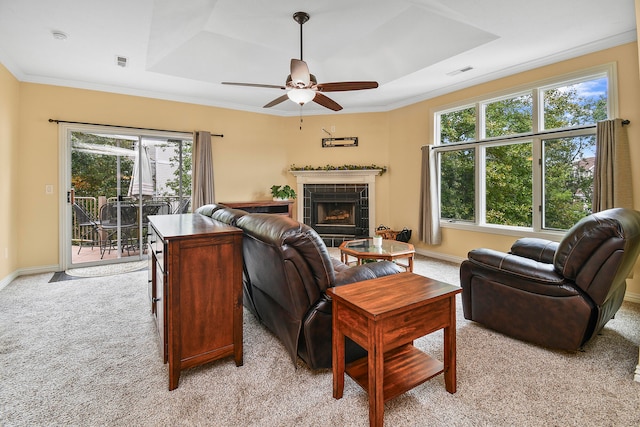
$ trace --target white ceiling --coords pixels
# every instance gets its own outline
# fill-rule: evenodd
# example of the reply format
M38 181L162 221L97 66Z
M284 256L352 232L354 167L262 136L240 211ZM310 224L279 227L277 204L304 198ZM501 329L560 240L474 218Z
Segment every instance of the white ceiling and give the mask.
M306 11L311 18L303 27L304 59L319 82L375 80L381 85L378 89L327 94L345 108L341 112L386 111L489 80L636 40L634 0L205 0L0 0L0 61L21 81L76 87L202 104L285 116L299 114L301 108L289 100L267 110L261 107L284 93L281 89L220 85L222 81L284 85L291 58L300 58L300 27L291 17L295 11ZM334 113L312 102L302 107L306 114ZM116 55L129 58L125 69L116 65ZM62 31L69 36L63 41L54 39L51 31ZM451 76L450 72L470 66L474 69Z

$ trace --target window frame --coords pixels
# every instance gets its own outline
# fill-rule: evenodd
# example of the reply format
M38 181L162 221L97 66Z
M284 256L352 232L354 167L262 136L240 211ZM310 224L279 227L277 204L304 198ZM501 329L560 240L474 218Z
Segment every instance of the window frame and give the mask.
M543 204L544 194L542 141L553 138L564 138L595 133L595 125L545 130L543 117L544 103L542 98L544 90L575 84L603 77L607 77L607 117L618 117L618 91L616 63L609 63L575 72L554 77L442 106L433 108L429 117L433 122L431 142L436 153L458 150L463 147L476 149L475 162L475 206L476 216L474 222L450 220L440 218L440 227L514 236L528 236L555 239L563 235L564 231L543 228ZM485 152L487 147L498 145L515 143L530 141L533 149L532 156L533 209L532 227L520 227L490 224L486 223L485 186L486 159ZM485 105L498 101L523 95L532 93L532 132L491 138L484 138L485 133L484 129ZM467 108L476 108L476 119L475 140L441 144L440 139L441 132L440 115ZM438 179L440 176L440 165L438 161Z
M59 188L64 190L59 191L59 222L58 227L60 239L58 244L59 256L58 262L62 269L68 268L74 265L81 265L72 263L71 252L67 246L71 239L71 205L68 201L68 192L72 188L71 179L71 136L73 132L131 136L136 137L144 136L146 138L153 139L157 138L170 140L179 139L193 143L193 134L184 132L154 130L141 128L130 128L106 125L65 122L60 122L58 129L58 161L60 165L58 179ZM111 262L121 262L117 261L101 261L93 263L82 263L83 266L102 264L107 264Z

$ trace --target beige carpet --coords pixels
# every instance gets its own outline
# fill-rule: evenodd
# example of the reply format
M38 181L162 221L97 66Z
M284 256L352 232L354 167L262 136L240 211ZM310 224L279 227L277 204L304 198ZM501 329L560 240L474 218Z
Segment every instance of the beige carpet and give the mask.
M146 271L118 275L48 283L50 275L42 274L19 278L0 291L0 426L368 426L368 403L366 393L347 377L343 399L333 398L331 371L311 371L299 362L296 370L282 345L245 310L244 321L244 366L237 368L230 358L182 372L179 388L169 393L167 367L161 361L155 327L149 312ZM507 338L463 319L458 299L457 333L458 391L454 394L446 393L441 375L385 404L385 426L640 426L640 384L633 381L640 340L640 306L626 302L613 321L582 352L574 354L551 351ZM415 271L458 284L457 267L418 257ZM442 353L442 334L438 332L415 341L417 346L439 358Z

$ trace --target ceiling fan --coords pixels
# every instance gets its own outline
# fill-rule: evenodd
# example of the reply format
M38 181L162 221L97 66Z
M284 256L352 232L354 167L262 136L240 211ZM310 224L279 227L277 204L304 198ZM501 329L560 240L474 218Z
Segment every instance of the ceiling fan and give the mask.
M373 89L378 87L378 83L374 81L359 81L345 82L317 83L316 77L310 73L307 64L303 60L303 33L302 28L304 23L308 21L310 17L308 13L304 12L297 12L293 14L293 18L300 26L300 59L291 58L290 69L290 73L287 78L284 86L280 85L227 82L222 82L222 84L265 88L275 88L285 90L288 92L263 106L267 108L275 106L288 99L301 105L311 101L337 112L343 108L340 105L322 93L323 92L353 91L354 90Z

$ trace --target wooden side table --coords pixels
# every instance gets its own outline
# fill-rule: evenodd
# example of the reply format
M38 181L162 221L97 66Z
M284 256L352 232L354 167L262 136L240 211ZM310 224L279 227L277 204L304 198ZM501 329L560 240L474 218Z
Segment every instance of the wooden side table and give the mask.
M345 372L366 390L369 396L369 417L371 426L382 426L384 418L384 403L439 374L444 373L446 390L450 393L456 393L456 380L455 295L461 292L461 288L419 275L406 272L328 289L327 293L333 298L333 398L340 399L343 394ZM444 328L444 361L440 362L413 346L412 340ZM353 362L345 367L345 339L346 335L368 351L368 356Z

